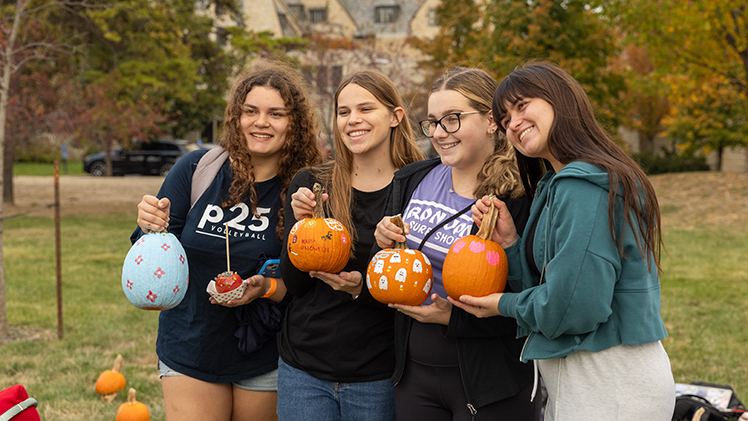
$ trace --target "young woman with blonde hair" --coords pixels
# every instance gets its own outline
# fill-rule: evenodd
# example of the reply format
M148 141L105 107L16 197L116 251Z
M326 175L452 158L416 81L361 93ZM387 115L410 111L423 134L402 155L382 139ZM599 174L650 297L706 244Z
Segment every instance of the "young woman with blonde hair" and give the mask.
M387 205L386 216L378 225L375 234L379 248L391 248L396 241L407 241L410 248L421 250L433 264L434 281L431 297L421 306L392 305L400 312L396 315L395 335L396 369L393 377L398 420L535 420L540 406L530 400L533 381L532 367L520 362L519 355L524 341L516 338L516 323L509 318L481 319L449 304L441 277L444 258L454 241L475 231L469 210L476 199L488 194L494 194L506 201L511 214L520 225L526 220L530 202L524 191L514 159L514 152L491 115L491 102L497 83L488 73L479 69L458 67L446 73L434 84L428 98L428 118L419 122L423 134L429 138L441 157L403 167L395 176L392 196ZM401 213L406 226L405 234L391 223L388 216Z
M354 238L352 257L341 273L301 272L292 265L285 248L281 258L281 271L288 290L293 295L279 337L279 418L284 421L313 419L363 421L394 420L393 387L388 381L394 369L393 336L393 310L373 299L362 284L374 242L373 230L382 216L392 177L398 168L423 158L414 140L401 96L389 78L375 71L360 71L345 78L335 94L336 124L334 134L335 156L333 161L301 172L293 180L286 206L286 235L297 220L310 216L317 200L323 200L327 216L340 220ZM309 188L316 182L322 183L327 193L315 198Z

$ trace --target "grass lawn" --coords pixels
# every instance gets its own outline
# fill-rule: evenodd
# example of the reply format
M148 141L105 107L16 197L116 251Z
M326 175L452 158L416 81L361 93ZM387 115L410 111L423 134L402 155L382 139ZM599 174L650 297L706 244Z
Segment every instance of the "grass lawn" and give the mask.
M38 163L16 162L13 165L13 176L27 176L31 175L50 176L54 175L54 165L51 163ZM62 162L59 163L59 170L61 175L71 175L86 174L83 170L83 165L81 160L68 160L66 173Z
M102 402L94 390L94 384L100 372L111 367L117 354L123 354L125 361L123 370L129 386L138 390L138 399L148 405L153 421L164 420L163 402L156 368L155 343L158 313L136 309L126 299L120 287L120 272L123 259L130 246L128 237L134 227L133 214L129 213L63 217L62 223L62 269L64 304L64 338L43 341L15 342L0 346L0 389L20 382L40 402L39 410L45 420L113 420L119 405L127 399L121 392L112 404ZM744 328L748 315L748 275L739 263L748 255L748 228L734 229L699 228L692 230L668 230L665 234L668 255L664 257L663 316L671 336L663 342L670 356L676 382L702 381L732 385L741 400L748 401L748 331ZM4 231L8 320L11 327L28 327L56 331L56 308L54 222L49 218L26 216L4 221Z

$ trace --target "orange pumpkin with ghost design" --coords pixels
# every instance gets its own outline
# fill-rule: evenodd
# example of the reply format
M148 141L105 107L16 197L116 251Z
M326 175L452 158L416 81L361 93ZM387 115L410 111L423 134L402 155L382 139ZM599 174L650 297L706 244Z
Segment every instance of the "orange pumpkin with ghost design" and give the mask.
M433 269L427 256L418 250L409 249L405 242L396 242L393 249L380 250L371 260L366 273L366 285L373 298L380 302L387 304L400 304L414 306L422 304L428 297L431 291L433 282ZM393 223L404 231L403 221L399 215L390 218Z

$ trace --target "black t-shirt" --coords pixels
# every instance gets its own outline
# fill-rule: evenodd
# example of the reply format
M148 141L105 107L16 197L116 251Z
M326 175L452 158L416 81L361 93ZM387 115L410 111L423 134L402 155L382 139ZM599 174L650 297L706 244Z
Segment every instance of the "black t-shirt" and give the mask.
M353 300L350 294L334 290L324 282L296 269L289 260L286 246L281 254L281 271L288 290L293 296L284 318L282 329L278 336L278 347L280 355L284 362L313 376L326 381L347 382L363 382L390 378L394 369L393 332L394 310L372 299L364 285L359 299ZM383 217L389 187L375 192L363 192L353 189L352 208L352 217L358 238L354 246L354 258L349 261L343 271L358 271L365 277L374 241L375 226ZM290 229L295 223L290 196L301 187L311 188L316 180L312 170L305 170L296 176L290 185L285 214L286 243ZM335 191L327 191L332 196Z

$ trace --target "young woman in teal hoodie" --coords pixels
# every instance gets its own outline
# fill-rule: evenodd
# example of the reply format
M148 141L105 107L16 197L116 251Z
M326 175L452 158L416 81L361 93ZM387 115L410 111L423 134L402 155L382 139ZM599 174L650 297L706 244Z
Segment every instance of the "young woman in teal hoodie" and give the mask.
M509 262L509 281L515 293L498 293L483 297L464 296L452 303L480 317L500 315L517 319L519 335L528 337L520 359L536 361L549 395L545 420L671 420L674 404L674 383L667 354L660 341L668 335L660 314L660 253L662 246L659 208L653 187L640 167L605 132L596 121L589 99L577 81L557 66L537 61L514 71L500 82L493 101L493 114L516 150L522 180L535 197L524 233L520 236L504 203L493 199L501 214L493 238L506 249ZM491 202L484 197L473 208L473 218L479 223ZM544 158L550 165L548 171L533 165L531 158Z

